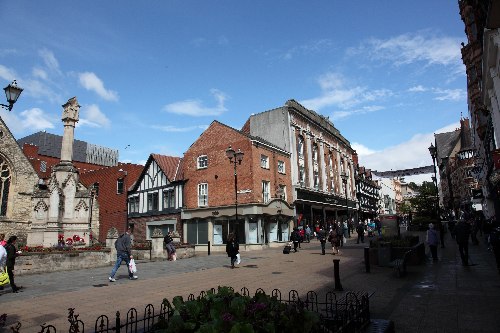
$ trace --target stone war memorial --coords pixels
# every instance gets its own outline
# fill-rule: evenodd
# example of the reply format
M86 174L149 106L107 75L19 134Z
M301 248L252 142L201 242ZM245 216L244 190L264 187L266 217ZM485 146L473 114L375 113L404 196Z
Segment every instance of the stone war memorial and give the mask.
M32 202L33 206L31 227L28 233L27 246L35 246L52 247L58 245L62 234L63 240L77 236L86 244L90 243L91 231L98 232L98 220L91 218L100 216L91 210L98 210L96 201L92 199L93 194L91 190L84 187L79 181L79 172L72 162L74 134L75 125L79 120L80 105L74 96L63 106L62 120L64 127L60 162L53 168L51 176L46 185L42 184L35 189L32 196Z

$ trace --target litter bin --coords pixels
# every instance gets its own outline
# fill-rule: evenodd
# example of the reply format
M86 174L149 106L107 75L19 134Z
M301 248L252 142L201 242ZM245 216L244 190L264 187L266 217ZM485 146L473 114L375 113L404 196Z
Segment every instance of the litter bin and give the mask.
M379 242L378 245L378 265L381 266L388 266L391 261L391 243L389 242Z

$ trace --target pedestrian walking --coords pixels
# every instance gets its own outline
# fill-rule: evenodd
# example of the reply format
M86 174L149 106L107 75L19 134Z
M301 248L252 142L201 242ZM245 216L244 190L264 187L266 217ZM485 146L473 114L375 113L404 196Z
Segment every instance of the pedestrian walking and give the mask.
M331 244L332 248L332 253L333 255L340 254L339 250L340 240L337 233L337 230L333 229L329 231L328 240Z
M333 225L334 230L337 234L337 239L338 237L340 247L343 247L344 239L343 225L342 222L339 221L338 223Z
M173 261L176 256L176 251L175 247L173 243L173 235L171 231L167 233L167 234L164 238L164 247L167 251L167 260L172 261Z
M456 241L459 247L459 250L463 266L468 266L468 243L471 231L470 224L465 221L466 220L461 219L454 228L455 236Z
M431 254L434 261L438 261L437 252L437 246L439 242L437 233L432 223L431 222L428 226L429 229L427 231L427 238L426 236L427 243L430 249Z
M379 217L375 218L374 222L375 224L375 228L379 237L381 237L382 233L382 227L380 219L378 218Z
M358 234L357 240L357 244L359 244L360 240L363 244L364 242L364 226L362 222L361 221L357 224L359 225L356 227L357 236Z
M230 256L231 269L234 269L235 265L235 263L237 260L237 256L239 253L239 244L234 233L230 233L228 236L226 247L226 252L228 256L229 258Z
M297 252L297 250L300 240L300 235L299 231L297 227L295 227L292 232L290 239L293 243L294 248L294 252Z
M325 247L327 238L325 230L324 231L323 227L320 227L320 229L318 233L318 240L319 240L321 245L322 255L325 255Z
M306 226L305 233L305 237L307 241L307 243L310 243L311 234L311 230L309 226L307 224Z
M5 247L7 243L7 241L5 239L5 235L6 234L2 233L0 235L0 246L1 246Z
M305 232L304 228L300 228L302 229L299 229L299 235L300 237L298 246L300 247L298 248L301 248L301 244L304 240L305 236Z
M348 220L347 220L343 222L343 234L344 238L348 238L350 237L349 233Z
M11 288L13 293L16 293L24 287L21 286L16 286L14 279L14 273L15 261L16 257L20 255L22 252L17 250L15 245L17 241L17 236L13 235L8 240L5 246L6 254L7 252L6 264L7 272L9 277L10 283Z
M128 227L125 233L121 234L115 242L115 248L117 252L117 260L114 266L108 279L111 282L116 282L115 275L122 262L125 261L127 268L130 281L131 280L135 280L139 278L130 271L130 260L134 258L131 253L131 240L132 228Z
M444 236L446 233L446 228L443 222L441 220L438 224L439 237L440 239L441 248L445 248L444 237Z

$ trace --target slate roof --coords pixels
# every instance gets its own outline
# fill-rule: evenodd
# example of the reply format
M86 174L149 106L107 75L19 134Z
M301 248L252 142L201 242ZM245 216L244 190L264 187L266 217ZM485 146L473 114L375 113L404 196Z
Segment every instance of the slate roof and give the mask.
M437 165L441 164L443 158L449 156L461 137L460 138L461 131L458 129L452 132L441 133L435 134L435 141L437 149Z

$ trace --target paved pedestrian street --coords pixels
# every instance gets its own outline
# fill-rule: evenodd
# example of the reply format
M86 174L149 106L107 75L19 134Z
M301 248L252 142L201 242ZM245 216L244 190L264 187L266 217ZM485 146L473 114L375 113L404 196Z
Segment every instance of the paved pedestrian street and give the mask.
M62 333L70 327L67 318L69 308L75 308L75 312L85 324L85 331L89 332L94 330L95 319L103 313L112 319L118 310L124 315L133 306L141 317L145 305L153 304L157 309L164 298L170 299L179 295L186 297L191 293L196 296L202 291L222 285L230 286L237 290L247 286L252 295L258 287L269 293L277 287L285 297L292 288L298 291L302 298L309 290L316 291L321 300L327 291L334 291L333 259L340 258L340 277L344 291L366 291L371 294L370 307L372 318L389 319L394 321L396 332L500 332L500 276L497 271L492 253L487 251L482 243L477 246L470 245L470 255L473 265L465 267L461 265L456 244L447 236L447 247L438 251L439 261L428 260L420 266L408 266L408 275L398 278L392 268L371 266L371 272L366 274L363 258L365 244L356 244L352 237L342 249L341 256L321 255L320 244L315 240L308 244L303 244L298 253L282 254L282 247L241 253L242 263L235 269L230 269L230 259L224 254L213 253L209 256L205 253L173 262L165 261L138 261L138 280L128 280L125 265L118 270L116 283L109 282L108 277L112 267L20 276L15 281L24 288L22 292L13 295L8 288L0 292L0 312L8 315L6 329L18 321L22 324L20 332L39 332L41 323L52 324Z

